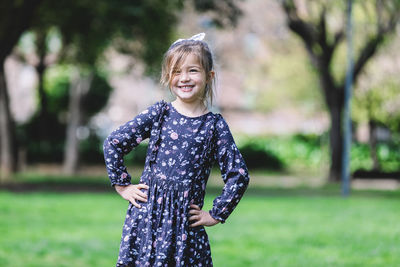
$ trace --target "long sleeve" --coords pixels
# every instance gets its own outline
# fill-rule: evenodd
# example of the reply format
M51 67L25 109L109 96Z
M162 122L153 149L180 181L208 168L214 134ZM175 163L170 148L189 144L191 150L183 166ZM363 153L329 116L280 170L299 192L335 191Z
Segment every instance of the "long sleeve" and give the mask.
M157 118L162 105L163 105L164 101L159 101L143 111L130 121L129 121L112 132L105 140L103 146L104 157L108 175L112 185L130 185L131 177L126 168L123 157L144 140L149 137L153 126L157 123Z
M220 114L216 126L216 133L214 159L218 164L221 172L222 178L225 184L221 194L213 202L213 206L209 214L214 218L221 221L223 223L233 211L242 197L249 183L249 176L247 167L241 154L235 143L232 135L226 122Z

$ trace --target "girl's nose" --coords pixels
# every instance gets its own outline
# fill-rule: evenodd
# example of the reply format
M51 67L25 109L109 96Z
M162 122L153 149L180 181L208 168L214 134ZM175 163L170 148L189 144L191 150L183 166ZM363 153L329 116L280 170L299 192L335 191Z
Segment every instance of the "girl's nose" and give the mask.
M181 81L187 81L191 78L190 77L187 72L183 71L181 74L180 79L181 77Z

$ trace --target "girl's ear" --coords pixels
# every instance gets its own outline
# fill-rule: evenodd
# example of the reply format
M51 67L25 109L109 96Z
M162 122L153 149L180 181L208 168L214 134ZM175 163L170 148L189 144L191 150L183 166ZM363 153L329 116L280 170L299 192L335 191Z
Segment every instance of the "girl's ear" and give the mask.
M208 75L208 77L207 81L212 81L210 80L214 79L215 76L215 72L214 71L210 71Z

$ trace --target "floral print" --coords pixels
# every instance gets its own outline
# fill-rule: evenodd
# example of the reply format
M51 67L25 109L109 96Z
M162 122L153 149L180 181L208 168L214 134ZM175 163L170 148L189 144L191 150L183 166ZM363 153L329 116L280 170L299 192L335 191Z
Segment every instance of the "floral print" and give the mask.
M139 182L148 185L148 201L144 203L140 202L142 208L137 208L130 203L124 223L117 266L212 266L211 253L207 234L203 226L189 228L189 207L191 203L203 207L206 184L213 164L218 163L225 184L222 193L214 200L210 215L223 223L235 208L247 187L249 180L247 167L236 145L226 122L220 114L209 113L196 117L190 117L180 114L171 104L163 100L154 104L134 118L111 133L104 143L104 153L107 171L112 185L130 185L131 178L122 158L143 140L149 138L149 142L145 166Z

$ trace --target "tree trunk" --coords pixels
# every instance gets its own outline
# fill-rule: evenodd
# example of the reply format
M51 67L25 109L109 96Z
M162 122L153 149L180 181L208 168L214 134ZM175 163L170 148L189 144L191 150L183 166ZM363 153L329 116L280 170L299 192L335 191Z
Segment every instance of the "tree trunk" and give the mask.
M35 67L38 77L38 91L40 106L39 116L41 124L45 125L47 120L49 116L48 111L48 102L47 95L44 89L44 75L47 68L45 61L47 51L46 46L46 31L40 30L36 31L36 51L39 59L38 63ZM41 127L41 129L46 130L46 127Z
M376 171L380 169L380 166L379 161L377 155L377 141L376 134L377 124L372 120L370 120L369 123L369 137L370 151L370 155L373 162L373 170Z
M46 60L47 49L46 44L46 39L47 35L46 33L46 29L35 30L36 36L36 53L38 57L38 63L34 66L38 77L38 89L39 111L37 115L38 117L38 125L36 134L37 134L39 142L47 142L44 140L52 140L52 135L51 131L48 131L49 125L51 124L50 120L51 120L49 111L48 100L48 96L45 90L44 81L45 74L47 69Z
M331 182L338 182L341 180L342 160L343 142L342 133L341 128L342 130L342 118L341 116L342 106L338 106L330 107L330 117L331 121L330 138L331 162L329 174L329 179L327 179Z
M333 82L326 82L321 81L321 86L323 90L324 95L326 104L329 110L329 114L330 118L331 126L329 133L330 149L330 154L331 158L330 167L328 178L328 182L340 182L341 178L342 168L342 156L344 140L343 141L342 124L342 114L344 103L343 98L344 100L344 91L342 87L335 87Z
M83 115L82 112L81 102L83 97L88 93L92 81L93 75L89 75L84 77L80 76L79 73L75 73L75 74L70 87L69 110L69 116L67 128L65 148L64 155L63 172L66 174L75 174L78 168L79 152L79 146L78 129L81 125Z
M0 163L1 170L0 177L0 184L8 180L9 180L11 174L15 171L16 167L15 156L15 150L12 144L15 144L13 130L14 129L9 106L9 98L6 84L4 68L4 64L2 62L0 65L0 150L1 148Z
M28 1L2 1L0 12L0 97L0 166L0 182L2 182L10 177L10 176L16 169L16 156L15 127L11 115L9 105L9 100L5 77L4 64L7 57L10 53L22 34L29 26L30 22L34 15L36 9L42 0L30 0Z

